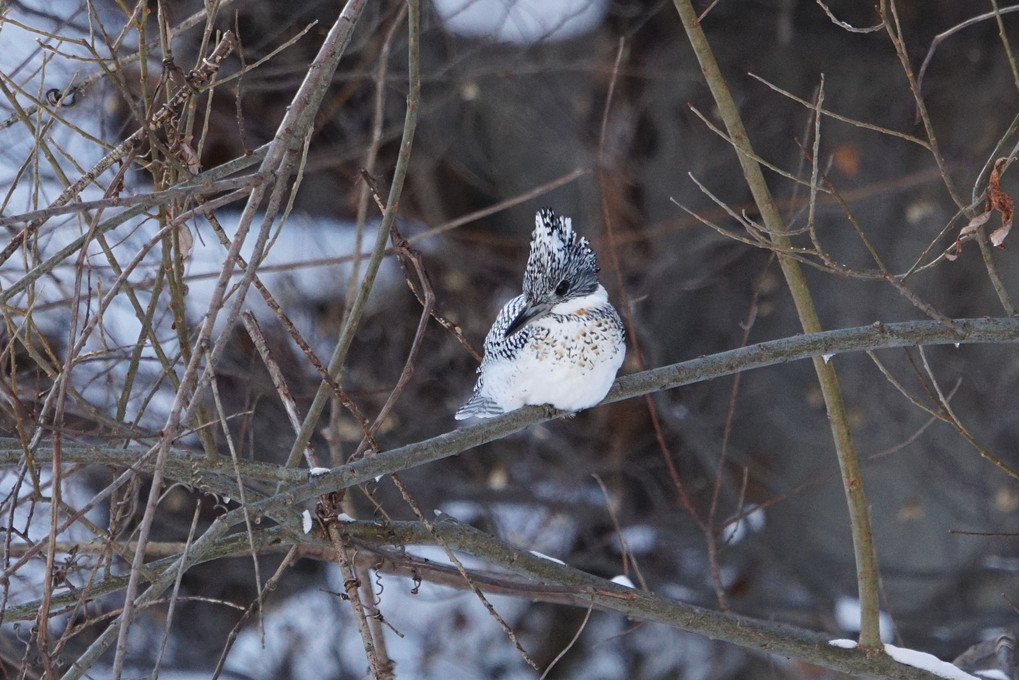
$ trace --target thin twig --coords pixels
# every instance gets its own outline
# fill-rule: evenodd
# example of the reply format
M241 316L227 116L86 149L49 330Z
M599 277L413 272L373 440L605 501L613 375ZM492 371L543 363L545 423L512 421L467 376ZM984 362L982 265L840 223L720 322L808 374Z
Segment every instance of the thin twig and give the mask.
M548 665L538 680L545 680L555 666L574 646L585 629L589 620L594 607L594 602L593 598L589 607L588 607L584 617L577 629L574 635L569 642L553 659Z
M605 502L604 506L608 512L619 546L622 564L622 574L629 578L631 564L638 583L643 590L649 590L649 586L640 569L635 557L631 551L624 535L622 526L619 521L616 510L617 503L613 502L606 485L599 475L592 474L601 491Z
M870 33L882 30L884 24L878 23L877 25L866 27L856 27L844 21L838 19L827 5L821 0L816 0L817 3L828 17L834 24L847 31L854 33Z
M992 456L969 432L962 423L951 406L950 401L944 394L928 361L924 347L918 347L925 371L936 393L939 404L946 417L946 421L950 423L965 440L984 458L989 461L1014 479L1019 481L1019 473L996 456Z
M939 148L935 131L917 80L914 76L907 50L904 43L895 0L881 0L878 7L887 34L896 52L903 72L907 79L920 118L923 123L930 149L930 153L940 170L943 183L951 198L961 210L965 208L965 203L956 188Z
M637 328L631 311L632 303L623 281L614 226L608 203L610 181L605 174L608 161L605 156L605 144L611 107L617 79L624 54L625 43L620 40L615 59L599 132L597 177L600 189L602 218L608 245L607 251L617 290L623 301L620 307L632 356L639 370L645 370L646 366ZM684 508L700 526L702 521L674 462L656 406L650 394L643 401L649 416L658 449L677 495L679 505Z
M878 626L878 576L867 502L842 394L834 367L819 357L813 357L813 364L825 403L850 515L861 610L860 647L869 652L882 650ZM744 176L772 241L782 249L791 245L786 226L775 204L731 93L721 72L690 0L673 0L737 155ZM778 260L796 308L799 319L805 333L819 332L821 325L803 271L796 260L779 253Z
M255 611L263 611L265 607L267 594L275 589L280 579L298 556L298 546L291 546L287 552L277 569L259 590L261 596L251 602L229 633L211 676L212 680L216 680L221 674L230 650L243 627Z
M743 373L735 373L733 378L722 436L721 446L716 467L709 510L702 527L707 543L707 551L711 570L712 582L719 605L723 611L728 611L729 607L722 578L718 556L717 533L714 526L718 509L723 476L728 458L728 446L735 419L736 405ZM758 302L767 272L773 261L770 257L768 262L764 267L753 290L753 295L744 321L741 325L743 330L740 346L746 346L752 329L757 318Z
M299 432L300 426L300 419L294 398L281 368L269 350L268 345L259 325L253 314L248 310L241 313L241 321L269 374L278 396L283 405L288 419L295 433ZM305 453L305 458L309 468L317 468L319 465L313 447L307 446Z
M319 519L333 547L335 558L340 565L343 576L343 598L351 604L357 626L368 661L372 676L376 680L381 680L392 677L391 664L384 665L378 654L373 632L368 623L368 610L371 605L362 601L362 584L354 565L355 548L344 540L343 532L336 507L328 505L324 499L319 506Z
M408 73L409 87L402 139L384 215L378 230L374 247L358 292L349 309L346 322L342 328L332 356L327 367L329 373L339 382L344 362L366 305L382 260L390 228L395 222L409 163L416 128L421 86L419 53L420 31L419 0L408 0ZM300 434L296 437L287 460L290 466L297 463L306 444L310 440L328 400L330 391L324 381L319 387L308 410Z
M923 78L937 49L943 41L963 29L974 25L978 23L999 17L1003 14L1019 11L1019 4L999 9L995 6L994 10L972 17L940 33L934 37L920 68L917 77L917 84L919 88L922 84Z

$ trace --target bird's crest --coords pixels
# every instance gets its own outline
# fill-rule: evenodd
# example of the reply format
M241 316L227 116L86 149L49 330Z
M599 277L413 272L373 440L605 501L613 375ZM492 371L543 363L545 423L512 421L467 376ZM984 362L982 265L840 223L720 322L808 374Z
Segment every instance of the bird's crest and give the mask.
M554 211L546 208L537 211L529 256L523 279L523 291L530 301L546 301L556 295L556 289L565 281L569 283L570 297L589 294L598 286L597 276L598 270L596 256L587 239L577 235L572 228L572 220L568 217L556 215Z

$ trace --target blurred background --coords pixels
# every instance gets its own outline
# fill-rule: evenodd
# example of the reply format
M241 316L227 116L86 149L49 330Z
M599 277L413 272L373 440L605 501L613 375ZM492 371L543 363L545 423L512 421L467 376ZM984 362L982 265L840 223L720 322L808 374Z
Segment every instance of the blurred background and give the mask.
M602 280L631 331L624 374L800 332L799 322L772 254L720 234L689 213L743 235L745 231L697 183L737 214L757 219L734 152L706 123L722 126L671 1L433 0L422 5L422 106L398 226L422 257L436 295L436 309L478 347L504 301L519 293L535 209L547 206L569 216L598 252ZM610 579L621 572L665 596L844 637L853 635L856 580L847 511L823 403L811 364L801 361L596 408L568 420L551 422L401 476L419 504ZM949 182L927 146L883 131L927 139L903 65L885 29L856 33L836 24L815 0L720 0L702 20L759 157L790 174L809 180L814 126L812 106L823 80L824 108L840 116L821 120L818 165L841 199L819 196L814 217L817 240L841 273L812 256L806 273L825 329L930 317L882 279L857 229L863 232L889 272L898 275L950 248L963 224L952 190L967 204L981 198L990 162L1011 152L1019 106L1019 78L1013 56L1019 37L1019 14L1001 2L1000 28L990 1L902 0L895 5L906 59L920 83ZM863 468L880 568L887 640L952 659L971 645L1015 626L1019 586L1019 484L993 462L1019 468L1018 356L1009 344L878 351L876 357L911 397L934 407L934 379L985 454L909 400L865 354L834 357ZM349 268L336 260L356 251L352 231L376 103L377 78L391 28L380 153L374 173L386 187L398 152L407 94L406 31L399 1L369 3L319 116L294 214L273 248L282 269L272 284L325 359L345 308ZM200 162L208 169L268 142L339 8L337 2L248 0L222 8L216 26L237 29L241 48L223 67L234 73L312 27L291 46L217 92ZM305 558L287 573L266 609L264 647L257 626L243 629L226 661L226 678L365 678L363 653L348 606L328 591L342 591L334 565ZM404 637L390 636L398 678L534 678L497 625L470 594L381 575L379 609ZM595 611L575 644L549 678L835 678L838 674ZM239 615L223 601L246 606L256 597L250 557L196 567L183 576L182 593L218 601L181 600L163 670L207 677ZM447 330L432 322L424 338L411 380L377 437L386 449L454 429L452 415L472 390L477 362ZM342 384L364 413L376 414L399 378L421 311L390 258L348 358ZM281 464L290 450L291 432L262 362L241 332L218 368L221 394L246 457ZM958 258L915 272L906 283L928 306L949 317L1005 316L977 244L969 242ZM583 610L495 597L494 603L538 662L547 664L568 644L584 618ZM64 115L114 144L138 127L122 90L100 82ZM79 36L97 21L113 32L126 21L116 3L92 3L88 11L67 0L68 10L8 2L22 22ZM268 316L264 324L299 404L307 404L319 383L305 360ZM808 188L772 171L766 177L798 244L807 248ZM163 541L186 537L197 495L179 486L169 493L158 522ZM406 503L384 482L350 499L365 519L377 501L391 519L413 519ZM825 5L838 20L859 29L881 23L873 4L836 0ZM201 243L190 266L195 319L200 321L203 262L217 272L221 256ZM159 639L164 611L155 606L139 620L137 669L152 667L145 636ZM1008 241L991 255L1006 292L1019 293L1019 263ZM355 420L341 415L328 430L343 455L353 453L362 435ZM202 34L193 30L173 43L177 64L195 64ZM166 3L174 23L203 7L195 1ZM1 159L12 179L28 156L10 146ZM145 191L152 178L133 169L126 190ZM30 209L14 190L5 215ZM59 308L51 322L54 346L63 344ZM196 242L216 243L203 224L195 222ZM68 656L89 642L87 629L68 646ZM142 82L138 66L128 66L125 82ZM108 384L91 375L98 404ZM1017 185L1006 171L1001 186L1011 194ZM160 423L159 399L144 408Z

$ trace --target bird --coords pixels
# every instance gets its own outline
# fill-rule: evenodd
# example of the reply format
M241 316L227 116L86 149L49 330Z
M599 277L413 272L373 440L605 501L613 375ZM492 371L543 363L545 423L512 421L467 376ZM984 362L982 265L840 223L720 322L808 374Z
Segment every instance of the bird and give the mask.
M472 397L454 414L457 420L494 417L527 405L546 405L572 413L594 406L605 397L625 357L625 330L618 314L609 301L606 289L599 283L597 258L588 241L573 230L572 219L545 208L537 211L522 286L523 292L503 306L485 339L483 360L477 370L479 374Z

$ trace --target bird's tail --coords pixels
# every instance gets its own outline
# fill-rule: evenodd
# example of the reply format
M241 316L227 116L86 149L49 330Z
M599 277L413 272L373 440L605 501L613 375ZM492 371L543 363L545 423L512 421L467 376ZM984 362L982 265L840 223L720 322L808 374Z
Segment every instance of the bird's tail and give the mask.
M462 420L473 417L480 418L490 418L503 414L504 410L490 397L480 394L476 394L458 410L454 416L456 420Z

